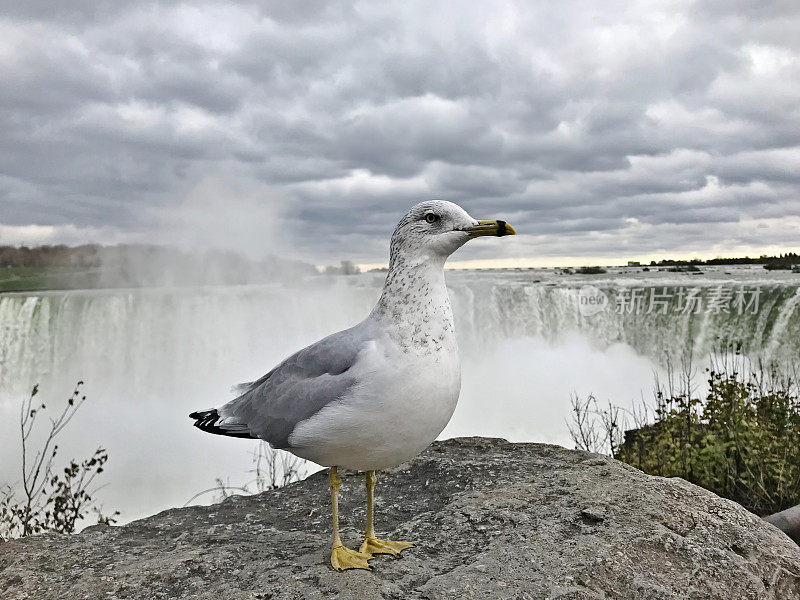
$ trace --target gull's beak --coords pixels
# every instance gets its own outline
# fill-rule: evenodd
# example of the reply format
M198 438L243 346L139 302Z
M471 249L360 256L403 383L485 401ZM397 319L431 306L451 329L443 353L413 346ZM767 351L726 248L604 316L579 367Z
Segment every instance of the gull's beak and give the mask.
M486 236L497 236L516 235L516 232L512 226L504 221L500 220L479 220L477 226L464 229L469 233L471 237Z

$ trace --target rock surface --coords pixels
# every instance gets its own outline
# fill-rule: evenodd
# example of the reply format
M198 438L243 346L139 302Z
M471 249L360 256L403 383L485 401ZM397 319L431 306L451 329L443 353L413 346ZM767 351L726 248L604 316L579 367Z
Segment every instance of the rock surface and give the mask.
M372 571L333 572L329 565L329 495L324 471L285 488L256 496L232 498L213 506L175 509L120 527L95 527L75 536L42 535L0 544L0 596L4 599L162 598L239 599L393 598L614 599L800 599L800 548L776 528L736 505L679 479L654 478L606 457L540 444L513 444L498 439L466 438L437 443L411 463L379 475L376 502L378 535L415 542L402 559L375 557ZM344 543L357 548L365 517L362 476L345 473L342 489L341 514Z

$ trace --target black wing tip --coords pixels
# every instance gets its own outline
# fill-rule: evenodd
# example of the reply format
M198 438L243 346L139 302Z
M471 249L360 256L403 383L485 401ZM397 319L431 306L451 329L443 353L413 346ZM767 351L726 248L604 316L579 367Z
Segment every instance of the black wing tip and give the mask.
M256 439L256 436L251 435L248 431L244 431L241 429L226 429L216 425L220 418L219 412L216 408L211 410L197 411L190 413L189 417L195 420L194 426L203 431L208 433L233 437Z
M190 413L189 417L195 420L194 426L204 431L216 433L215 429L219 429L216 424L220 417L217 409L212 409L210 410L197 411Z

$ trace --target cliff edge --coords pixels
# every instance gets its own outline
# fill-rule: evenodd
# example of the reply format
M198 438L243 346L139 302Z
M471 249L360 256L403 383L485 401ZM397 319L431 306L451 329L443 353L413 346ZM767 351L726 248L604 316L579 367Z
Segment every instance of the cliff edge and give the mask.
M437 443L411 463L379 474L376 501L376 526L379 536L415 542L402 559L375 557L372 571L334 572L329 565L330 505L325 471L279 490L248 497L234 497L214 506L173 509L121 527L93 527L75 536L42 535L0 544L0 598L13 599L185 598L239 600L415 598L594 599L800 599L800 548L779 530L734 503L681 480L652 477L607 457L541 444L514 444L499 439L461 438ZM357 548L365 519L363 476L343 471L340 516L344 543Z

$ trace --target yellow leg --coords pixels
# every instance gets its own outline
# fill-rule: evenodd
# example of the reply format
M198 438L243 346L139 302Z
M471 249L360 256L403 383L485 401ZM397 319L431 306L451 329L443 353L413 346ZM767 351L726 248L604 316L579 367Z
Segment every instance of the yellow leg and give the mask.
M331 467L329 471L329 482L331 494L332 508L333 538L331 557L331 565L338 571L342 571L348 569L371 569L366 560L371 559L371 554L360 552L346 548L343 544L340 538L338 524L338 493L341 483L341 478L339 477L337 467Z
M365 532L365 539L361 546L360 550L362 553L377 554L388 554L398 558L401 552L406 549L414 545L408 542L380 540L376 538L374 530L374 490L376 483L376 476L374 471L367 471L365 477L367 500L367 524Z

